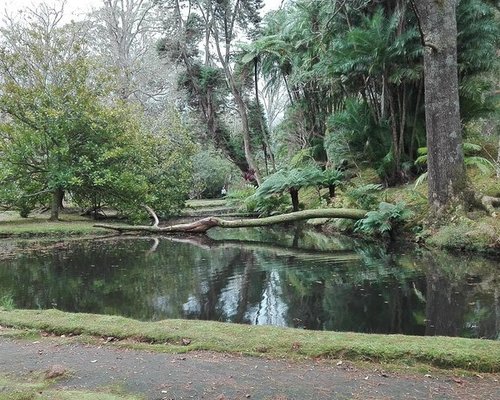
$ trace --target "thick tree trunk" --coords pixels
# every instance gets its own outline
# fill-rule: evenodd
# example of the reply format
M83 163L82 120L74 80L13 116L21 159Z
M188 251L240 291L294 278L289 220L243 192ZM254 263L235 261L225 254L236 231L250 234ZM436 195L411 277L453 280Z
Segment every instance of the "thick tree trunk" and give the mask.
M51 214L49 220L52 221L58 221L59 219L59 212L62 202L64 194L64 191L59 188L54 190L52 194L51 207Z
M258 227L310 219L319 218L342 218L358 220L364 218L367 212L366 210L354 209L332 208L319 209L299 211L287 214L278 215L265 218L251 219L225 220L217 217L208 217L191 223L174 225L164 227L152 226L140 226L120 225L98 224L93 226L119 231L117 232L146 232L158 234L181 233L204 233L214 227L230 228L251 227Z
M462 144L458 89L456 12L457 0L413 0L412 3L417 16L425 49L424 56L424 76L426 127L427 134L429 201L432 211L437 215L441 214L451 205L460 200L466 184Z

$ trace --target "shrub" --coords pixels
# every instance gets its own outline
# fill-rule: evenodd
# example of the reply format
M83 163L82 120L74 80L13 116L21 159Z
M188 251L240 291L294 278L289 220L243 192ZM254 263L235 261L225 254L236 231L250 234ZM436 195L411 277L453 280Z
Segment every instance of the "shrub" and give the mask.
M190 194L190 198L215 198L220 196L222 187L227 184L233 170L232 164L219 153L212 149L208 150L200 150L193 158L193 182Z
M5 295L1 297L0 298L0 309L7 311L11 311L15 309L15 306L14 301L12 295Z
M401 202L394 204L383 202L379 204L378 210L370 211L367 213L366 217L356 222L355 227L355 231L371 234L380 234L384 235L389 233L412 216L412 212L408 210L405 203Z
M346 192L346 197L352 201L357 206L363 209L373 209L378 203L378 198L377 194L382 190L382 185L376 184L367 184L362 186L351 189Z

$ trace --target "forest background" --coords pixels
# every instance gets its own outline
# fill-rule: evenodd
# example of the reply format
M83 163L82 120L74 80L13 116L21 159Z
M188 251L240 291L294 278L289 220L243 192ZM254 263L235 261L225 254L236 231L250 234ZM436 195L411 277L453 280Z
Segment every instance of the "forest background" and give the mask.
M104 0L89 14L70 21L63 3L43 4L5 15L1 28L0 97L1 118L0 201L3 207L19 209L22 215L51 204L51 219L56 219L64 199L91 213L109 206L134 219L143 217L140 204L148 204L163 216L177 213L186 199L219 197L223 187L229 190L229 197L251 213L266 214L309 208L349 206L378 211L379 221L358 225L359 229L386 231L388 220L408 219L408 206L420 216L428 212L425 187L429 151L426 141L424 62L426 46L413 2L404 0L286 1L263 17L263 1L188 1ZM460 121L469 185L493 198L499 196L498 75L498 6L491 0L459 0L456 10ZM384 202L392 192L380 190L403 185L407 189L402 202ZM489 203L488 215L495 211Z

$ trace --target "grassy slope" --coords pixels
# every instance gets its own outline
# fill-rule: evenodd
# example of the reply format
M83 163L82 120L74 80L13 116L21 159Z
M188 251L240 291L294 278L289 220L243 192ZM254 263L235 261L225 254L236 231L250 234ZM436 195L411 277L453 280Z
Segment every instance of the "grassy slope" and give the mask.
M96 221L73 214L62 214L61 221L55 222L49 222L47 215L42 215L38 214L27 218L23 218L19 217L18 213L10 212L0 213L0 237L20 237L43 236L59 236L80 235L109 234L105 229L92 227Z
M476 208L472 210L457 209L455 213L446 221L438 226L434 226L434 220L429 217L429 208L427 198L427 183L425 182L415 187L414 183L384 189L378 195L378 200L391 203L404 202L409 209L414 213L406 225L406 231L408 238L415 238L431 247L452 250L462 250L496 255L500 255L500 211L494 216L489 215L483 210ZM471 189L476 192L495 197L500 197L500 181L493 173L485 174L471 168L468 172L468 181ZM371 169L359 171L359 176L352 179L351 184L357 187L370 183L377 184L381 183L375 171ZM335 207L355 207L356 203L345 195L344 190L339 190L338 195L334 202ZM317 195L311 190L303 192L301 200L308 206L317 206ZM339 221L332 221L333 230L339 228Z
M444 368L458 368L484 372L500 372L500 345L498 341L442 337L422 337L398 335L387 335L309 331L286 328L240 325L205 321L179 320L168 320L156 322L142 322L122 317L67 313L55 310L22 310L4 311L0 310L0 324L7 326L38 329L59 334L81 334L106 337L110 336L120 339L132 339L142 342L158 344L155 348L160 351L173 352L183 352L193 350L204 350L289 358L318 357L376 361L405 364L421 363ZM189 339L189 344L183 347L183 339Z

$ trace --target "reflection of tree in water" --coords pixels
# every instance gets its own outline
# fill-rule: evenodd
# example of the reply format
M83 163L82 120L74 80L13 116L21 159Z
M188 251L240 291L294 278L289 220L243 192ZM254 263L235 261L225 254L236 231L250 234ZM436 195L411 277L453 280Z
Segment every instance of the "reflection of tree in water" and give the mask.
M478 258L471 258L465 255L461 257L455 257L443 252L425 253L422 259L426 266L427 287L426 296L426 335L439 335L495 338L499 337L500 313L498 307L498 293L500 285L495 267L489 268L487 263L481 263Z
M453 257L440 252L404 255L376 246L355 246L354 251L348 252L344 243L336 242L332 245L323 235L294 231L277 244L258 242L256 235L252 241L220 240L189 238L151 240L118 240L108 243L86 242L58 246L46 251L24 252L16 258L0 263L0 294L11 293L16 306L27 308L49 308L55 305L62 310L116 314L146 320L169 318L197 318L257 324L274 324L318 329L419 334L456 334L494 338L498 336L500 322L499 283L495 263L477 257L470 259Z
M436 271L427 274L426 309L426 326L425 335L432 335L456 336L460 334L464 325L464 315L466 298L464 295L465 284L462 282L454 282L441 275Z
M278 274L272 271L264 270L258 267L259 261L256 252L241 250L241 252L232 258L227 264L223 271L219 272L208 285L204 292L200 294L198 301L201 305L200 312L192 315L197 318L242 323L284 325L283 314L286 310L286 305L281 302L281 285Z
M262 278L257 274L252 273L253 269L253 254L243 250L234 255L229 261L225 260L224 265L213 277L203 284L205 286L198 294L198 301L201 306L198 314L191 316L200 319L242 322L246 305Z
M246 318L250 323L264 325L287 326L286 317L288 309L288 305L282 300L282 285L279 273L275 271L266 273L266 283L262 298L257 307L248 311Z
M412 289L412 283L422 284L416 271L404 271L396 265L386 265L385 268L372 262L372 264L344 265L337 265L333 268L316 268L309 271L297 270L287 271L283 280L289 284L284 285L290 311L289 316L297 325L310 329L321 329L345 331L380 332L421 334L423 330L413 313L423 313L423 308Z

